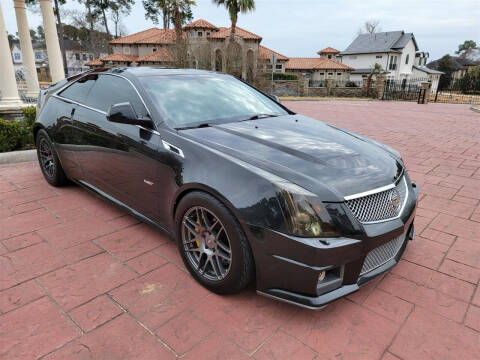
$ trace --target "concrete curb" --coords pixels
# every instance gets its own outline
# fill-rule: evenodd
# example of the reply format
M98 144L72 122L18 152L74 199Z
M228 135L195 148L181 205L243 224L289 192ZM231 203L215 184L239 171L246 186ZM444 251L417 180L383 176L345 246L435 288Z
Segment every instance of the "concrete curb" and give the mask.
M3 164L10 164L23 162L36 161L37 159L37 153L35 149L31 150L28 150L16 151L1 153L0 154L0 165Z

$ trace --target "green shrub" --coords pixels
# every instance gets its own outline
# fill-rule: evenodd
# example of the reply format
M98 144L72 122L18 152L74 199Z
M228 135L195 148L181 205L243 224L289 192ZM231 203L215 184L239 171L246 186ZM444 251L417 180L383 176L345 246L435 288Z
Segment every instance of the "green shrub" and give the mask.
M7 121L0 118L0 152L4 152L16 150L32 146L33 140L32 128L31 126L18 121Z
M33 126L33 124L36 118L36 107L34 106L30 106L22 108L22 111L24 116L24 120L29 126Z
M284 73L280 73L274 72L273 75L273 79L276 80L298 80L298 76L295 74Z

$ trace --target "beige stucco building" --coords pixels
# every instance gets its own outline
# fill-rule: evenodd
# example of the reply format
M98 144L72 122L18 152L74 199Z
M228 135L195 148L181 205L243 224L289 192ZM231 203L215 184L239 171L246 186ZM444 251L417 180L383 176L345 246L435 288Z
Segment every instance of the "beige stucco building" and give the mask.
M259 52L259 45L262 39L260 36L236 26L234 46L230 39L230 28L218 27L203 19L199 19L185 26L183 32L187 46L187 55L189 66L193 68L209 69L219 71L225 71L229 69L238 76L248 80L253 80ZM164 66L173 66L175 55L175 45L176 35L174 29L165 29L153 28L110 41L114 54L86 63L92 67L122 65L128 66L135 65Z

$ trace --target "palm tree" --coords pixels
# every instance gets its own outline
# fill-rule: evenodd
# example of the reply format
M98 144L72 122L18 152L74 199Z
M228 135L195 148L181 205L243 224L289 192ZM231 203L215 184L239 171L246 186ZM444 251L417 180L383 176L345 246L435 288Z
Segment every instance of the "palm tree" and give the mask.
M196 4L194 0L172 0L172 13L174 22L174 26L176 35L176 50L177 66L182 67L187 67L187 52L185 40L183 34L183 23L184 19L191 11L191 6L195 6Z
M228 11L230 16L231 22L231 29L230 36L233 42L234 41L235 31L239 13L246 13L255 9L255 0L211 0L219 6L224 5Z

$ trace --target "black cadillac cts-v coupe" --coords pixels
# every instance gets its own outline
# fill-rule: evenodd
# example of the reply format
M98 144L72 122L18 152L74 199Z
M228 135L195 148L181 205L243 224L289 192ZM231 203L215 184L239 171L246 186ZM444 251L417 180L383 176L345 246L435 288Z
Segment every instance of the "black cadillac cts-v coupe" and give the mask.
M197 70L141 68L101 69L74 77L53 85L41 94L34 131L40 165L46 180L57 187L69 179L113 202L141 219L162 229L174 237L186 266L196 280L213 292L224 294L237 292L255 279L258 293L309 308L320 308L330 301L355 291L364 283L389 269L397 263L414 231L413 223L418 190L409 178L398 152L371 139L292 112L271 98L229 75Z

